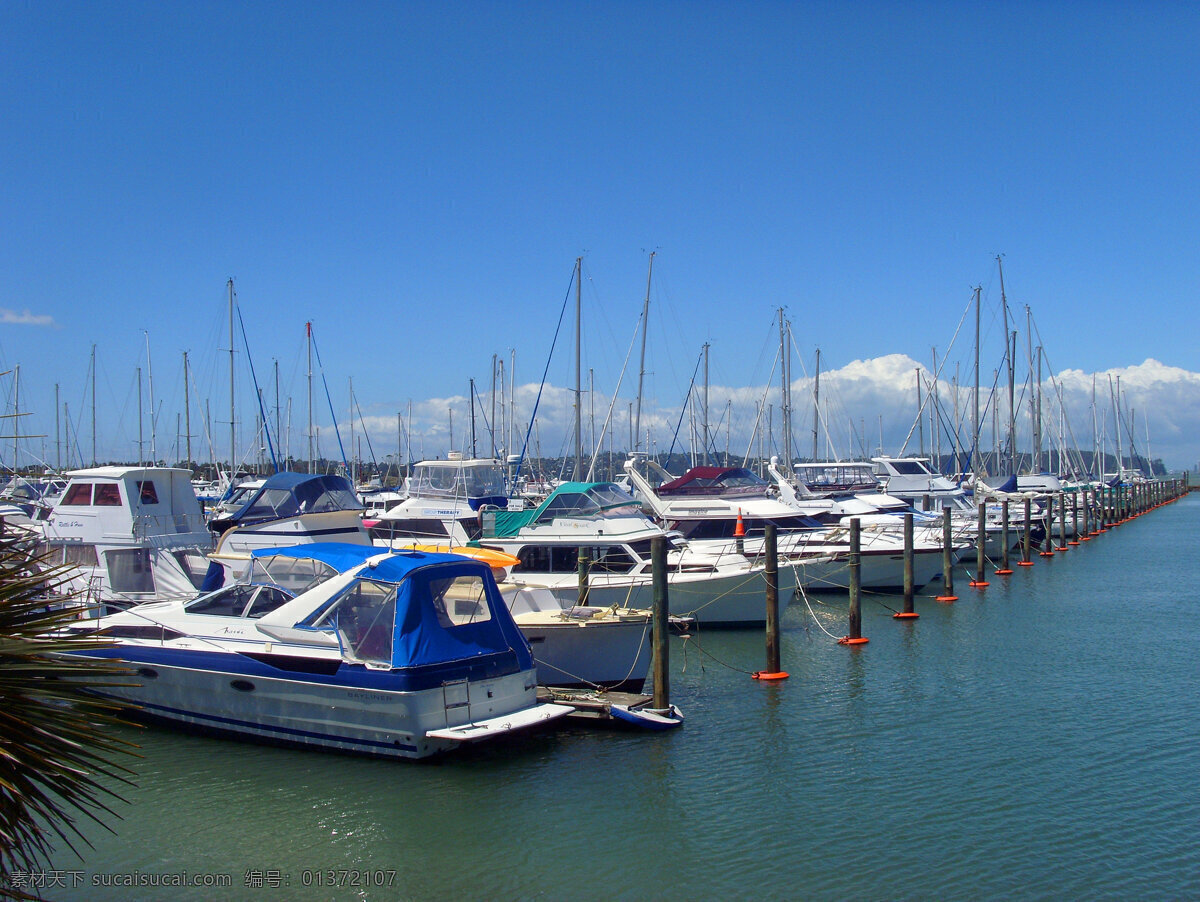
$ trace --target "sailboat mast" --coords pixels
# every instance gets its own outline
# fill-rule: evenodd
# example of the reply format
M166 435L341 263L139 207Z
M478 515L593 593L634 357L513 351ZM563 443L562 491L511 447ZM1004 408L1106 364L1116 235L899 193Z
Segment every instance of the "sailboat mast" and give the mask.
M184 350L183 355L185 390L185 406L184 417L185 425L186 459L190 468L192 461L190 422L190 400L189 369L188 352Z
M710 346L707 341L703 346L704 358L703 414L703 434L704 448L703 459L705 466L710 464L709 450L710 438L709 411L709 350Z
M14 368L14 440L13 473L15 477L18 472L19 441L20 425L19 390L19 380L20 366L18 363Z
M574 391L575 401L575 457L574 478L577 482L582 479L582 421L581 398L581 290L582 258L578 257L576 263L576 319L575 342L575 387Z
M813 398L814 396L813 427L812 431L813 437L812 461L819 460L819 398L820 376L820 349L816 348L816 356Z
M783 443L783 461L785 470L788 474L792 474L792 457L790 441L791 426L790 421L790 375L788 337L783 308L781 306L779 313L781 374L781 423Z
M980 441L981 435L980 410L980 352L981 286L977 286L975 293L975 342L974 365L973 418L973 453L974 469L979 470Z
M640 446L640 423L645 371L645 358L648 327L648 310L649 306L653 263L655 252L651 251L649 258L646 295L642 315L642 328L640 362L636 411L632 441L632 450L636 451Z
M236 452L235 380L234 353L234 291L232 278L229 278L227 283L229 302L229 329L230 347L229 351L230 395L230 483L232 484L237 457Z
M1007 435L1011 464L1011 472L1015 475L1017 468L1015 409L1015 347L1016 337L1015 330L1010 337L1008 318L1008 310L1005 291L1001 256L997 255L1001 295L1002 311L1006 349L1008 385L1008 412Z
M307 446L308 474L315 473L313 420L313 388L311 321L307 321L306 326L307 366Z
M156 413L153 389L152 367L148 331L143 329L146 344L147 370L150 408L151 431L150 440L150 459L152 463L157 463L156 438Z
M138 396L138 465L142 466L144 462L143 445L143 417L142 388L142 371L140 365L136 369L137 376Z
M92 458L92 466L95 466L97 462L96 395L95 391L96 385L96 345L93 343L91 357L91 373L92 377L91 394Z

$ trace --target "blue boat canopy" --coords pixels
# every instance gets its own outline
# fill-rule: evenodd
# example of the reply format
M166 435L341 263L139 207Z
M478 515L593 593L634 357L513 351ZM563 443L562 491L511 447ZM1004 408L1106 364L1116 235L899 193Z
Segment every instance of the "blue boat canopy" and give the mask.
M295 627L335 633L348 661L396 670L476 663L493 668L503 659L503 670L533 668L532 652L503 601L489 566L484 562L448 553L390 552L377 547L332 543L316 543L286 548L261 549L253 553L256 558L278 556L317 560L344 573L354 571L352 581L303 617ZM265 615L260 623L277 621L278 615ZM445 671L444 679L454 679L452 672Z
M345 510L359 511L364 509L348 479L342 476L325 474L303 474L284 471L273 475L266 480L261 488L239 509L228 516L210 521L210 529L219 534L232 527L250 525L308 514Z

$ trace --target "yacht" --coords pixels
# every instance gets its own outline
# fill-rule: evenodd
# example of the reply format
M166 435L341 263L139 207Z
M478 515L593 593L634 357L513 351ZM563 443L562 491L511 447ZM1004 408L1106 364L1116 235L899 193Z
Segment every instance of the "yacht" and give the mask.
M533 655L502 600L488 565L458 556L414 552L392 553L366 545L311 543L300 547L253 550L246 576L234 584L186 601L155 601L70 628L96 636L106 644L81 647L81 656L128 662L130 677L96 687L96 693L136 705L144 717L256 740L395 758L420 758L550 721L572 712L569 706L538 703Z

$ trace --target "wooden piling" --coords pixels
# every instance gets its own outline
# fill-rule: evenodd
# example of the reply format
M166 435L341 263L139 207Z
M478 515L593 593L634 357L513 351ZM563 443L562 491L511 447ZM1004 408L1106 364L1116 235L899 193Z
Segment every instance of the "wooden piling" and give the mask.
M1009 500L1005 498L1001 500L1002 523L1002 542L1001 563L1000 567L996 572L997 575L1011 575L1013 571L1010 566L1009 516Z
M588 606L590 582L590 551L585 547L580 547L577 561L578 573L578 586L577 605L582 606Z
M651 539L652 585L652 602L653 704L656 709L665 710L669 708L668 613L668 592L666 540L664 536L656 536Z
M1028 567L1032 566L1031 555L1031 517L1032 513L1030 496L1026 495L1023 500L1023 508L1024 520L1022 546L1022 558L1019 566Z
M953 578L954 554L952 528L952 516L949 508L943 508L943 574L944 590L942 595L935 597L938 602L951 602L956 601L957 597L954 593Z
M1067 532L1066 492L1058 492L1059 520L1059 544L1058 551L1068 551L1066 531Z
M990 585L985 578L985 571L986 553L985 549L986 537L986 502L978 502L977 509L976 567L976 579L968 584L972 587L981 588Z
M765 560L764 573L766 588L766 670L752 674L755 679L772 681L786 679L788 674L780 670L778 567L777 538L777 525L768 521L764 527L764 546Z
M902 611L893 615L895 619L917 619L919 616L914 609L914 515L910 512L904 514L903 539L903 602Z
M839 640L839 644L852 645L866 644L869 640L861 636L861 610L860 606L861 584L861 524L859 518L855 517L850 520L849 549L849 592L848 635Z
M1077 546L1080 544L1080 525L1079 508L1078 491L1072 493L1071 499L1072 517L1073 536L1072 540L1068 542L1068 545Z

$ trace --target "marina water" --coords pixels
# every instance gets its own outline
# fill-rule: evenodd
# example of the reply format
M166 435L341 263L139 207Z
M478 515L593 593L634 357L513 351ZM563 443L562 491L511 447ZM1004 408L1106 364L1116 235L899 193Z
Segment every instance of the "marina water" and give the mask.
M51 899L432 899L438 898L649 899L1061 899L1200 898L1200 694L1196 651L1200 644L1200 496L1192 495L978 589L968 588L965 569L956 578L957 604L917 597L918 621L893 621L898 596L863 597L863 647L837 646L798 598L783 612L781 650L788 681L770 686L749 678L766 663L760 631L705 632L671 642L671 691L688 721L666 735L574 727L481 746L428 763L409 764L254 745L151 728L125 731L142 749L112 834L87 823L83 861L63 848L52 863L60 879L43 893ZM847 598L809 596L816 620L837 637L846 633ZM223 889L148 884L186 873L185 881L225 880Z

